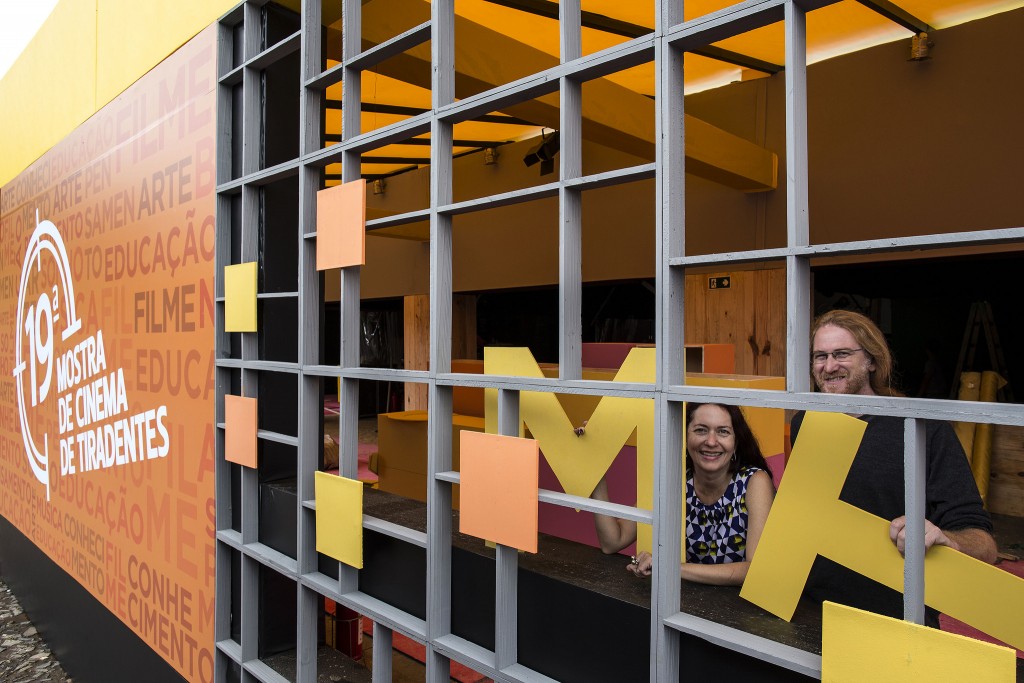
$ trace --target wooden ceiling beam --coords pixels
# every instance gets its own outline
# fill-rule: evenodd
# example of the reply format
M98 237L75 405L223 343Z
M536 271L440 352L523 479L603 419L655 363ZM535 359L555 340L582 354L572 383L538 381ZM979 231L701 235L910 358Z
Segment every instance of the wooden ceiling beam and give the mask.
M463 98L510 83L525 74L538 73L557 66L557 58L508 36L456 15L456 65L456 97ZM774 152L686 114L686 171L744 192L768 191L777 188L777 157ZM655 103L651 98L614 83L606 78L596 78L586 83L583 111L583 134L586 139L635 156L650 162L655 156ZM430 4L424 0L372 0L363 6L363 37L371 43L383 42L401 31L398 17L405 23L430 14ZM375 72L425 88L430 88L430 45L421 45L376 66ZM508 107L501 112L553 129L559 128L559 96L554 93Z

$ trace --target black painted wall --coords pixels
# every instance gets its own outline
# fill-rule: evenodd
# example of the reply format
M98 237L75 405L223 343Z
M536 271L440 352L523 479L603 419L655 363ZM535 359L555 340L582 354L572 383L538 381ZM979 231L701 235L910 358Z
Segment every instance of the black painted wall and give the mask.
M148 683L181 683L184 679L157 654L75 580L52 561L20 532L4 518L0 516L0 575L17 597L30 620L46 641L68 675L78 683L134 683L143 679Z

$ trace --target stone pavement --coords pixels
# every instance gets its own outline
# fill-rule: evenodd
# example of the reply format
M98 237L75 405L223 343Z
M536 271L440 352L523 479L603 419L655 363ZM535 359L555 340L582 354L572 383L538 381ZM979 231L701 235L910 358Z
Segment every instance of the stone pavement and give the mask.
M71 683L71 679L67 677L59 663L26 616L16 598L4 582L0 581L0 680L4 683Z

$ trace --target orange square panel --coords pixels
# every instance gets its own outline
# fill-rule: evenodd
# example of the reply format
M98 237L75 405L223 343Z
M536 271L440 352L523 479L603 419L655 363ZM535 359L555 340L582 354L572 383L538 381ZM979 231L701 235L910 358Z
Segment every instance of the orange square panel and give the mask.
M460 468L460 532L536 554L538 539L538 501L539 449L536 440L463 430L460 434L461 463Z
M317 270L327 270L365 264L366 183L365 178L317 191Z
M225 459L247 467L253 468L257 467L257 399L230 395L225 395Z

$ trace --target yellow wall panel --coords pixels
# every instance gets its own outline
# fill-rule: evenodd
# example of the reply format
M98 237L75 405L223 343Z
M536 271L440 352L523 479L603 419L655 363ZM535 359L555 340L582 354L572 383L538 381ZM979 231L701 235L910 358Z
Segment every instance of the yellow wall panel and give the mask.
M96 72L96 0L64 0L59 3L31 42L0 83L0 149L0 186L6 184L97 110L94 87Z
M0 150L0 186L5 185L44 153L151 69L236 4L238 0L181 0L171 3L130 0L61 0L35 37L0 83Z
M97 68L96 98L101 104L110 101L141 76L235 5L238 0L178 0L174 2L139 2L135 0L97 0L98 8L96 35L98 39L96 55Z

